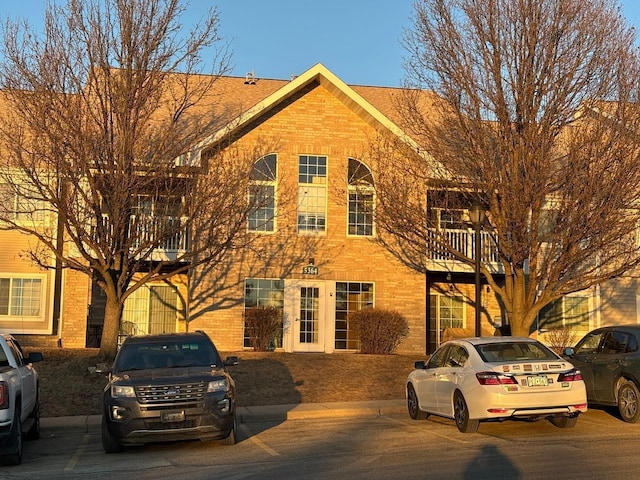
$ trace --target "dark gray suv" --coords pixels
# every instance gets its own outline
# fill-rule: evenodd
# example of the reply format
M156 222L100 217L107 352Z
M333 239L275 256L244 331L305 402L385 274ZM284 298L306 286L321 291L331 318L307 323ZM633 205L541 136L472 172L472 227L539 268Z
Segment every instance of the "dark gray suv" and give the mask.
M588 402L594 404L616 406L622 419L627 422L637 422L640 418L640 325L618 325L598 328L588 333L572 348L565 349L564 356L570 360L573 365L581 371L587 390Z
M196 439L205 440L222 439L225 444L236 444L236 393L235 384L226 367L238 364L238 357L229 357L223 362L211 339L203 332L129 336L123 343L108 374L108 383L104 391L102 430L102 442L105 453L113 453L121 451L125 445L140 445L145 443Z

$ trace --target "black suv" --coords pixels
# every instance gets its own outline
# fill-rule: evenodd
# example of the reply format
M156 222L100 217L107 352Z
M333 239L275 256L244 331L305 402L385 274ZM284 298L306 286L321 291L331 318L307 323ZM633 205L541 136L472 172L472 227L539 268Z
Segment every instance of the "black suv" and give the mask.
M568 347L564 352L564 356L570 360L576 368L580 369L586 386L588 402L608 406L617 406L621 417L624 421L632 423L640 420L640 324L624 325L601 327L590 332L581 339L574 348Z
M133 336L125 339L108 374L108 383L104 391L102 430L102 442L105 453L113 453L121 451L125 445L140 445L144 443L196 439L205 440L222 439L225 444L236 444L236 385L225 367L238 364L238 357L229 357L223 362L215 346L208 336L201 332Z

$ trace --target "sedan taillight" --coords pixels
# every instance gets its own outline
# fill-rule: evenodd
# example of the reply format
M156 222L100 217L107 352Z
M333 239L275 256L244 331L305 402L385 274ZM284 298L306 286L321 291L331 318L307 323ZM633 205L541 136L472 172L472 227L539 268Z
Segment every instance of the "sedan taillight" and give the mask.
M558 377L558 382L567 382L578 381L583 380L583 377L580 371L581 370L574 369L569 371L560 373Z
M481 385L517 385L517 381L513 376L509 375L505 375L494 372L480 372L476 373L476 377Z

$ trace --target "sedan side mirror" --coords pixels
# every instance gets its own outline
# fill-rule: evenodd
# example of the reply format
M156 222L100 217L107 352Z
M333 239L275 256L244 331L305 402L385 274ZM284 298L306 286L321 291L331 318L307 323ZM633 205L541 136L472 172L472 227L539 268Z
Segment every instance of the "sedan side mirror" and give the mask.
M573 348L571 347L567 347L563 352L564 355L569 356L573 356L575 352Z
M426 362L423 360L419 361L414 362L414 368L417 369L425 369L426 367Z

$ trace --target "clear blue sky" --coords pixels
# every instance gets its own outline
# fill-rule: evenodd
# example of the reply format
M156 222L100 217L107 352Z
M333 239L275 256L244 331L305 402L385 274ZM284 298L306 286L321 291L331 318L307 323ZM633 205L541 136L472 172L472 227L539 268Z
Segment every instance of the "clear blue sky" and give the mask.
M234 68L231 74L241 76L253 71L258 78L288 79L292 74L298 75L320 61L347 84L386 86L400 86L404 73L402 66L406 53L400 42L404 28L410 28L413 0L186 0L189 4L187 12L195 18L201 17L211 5L216 5L220 14L222 35L231 42ZM0 17L24 17L34 26L41 24L46 0L0 0ZM621 3L627 19L640 29L640 2L636 0L625 0ZM193 22L186 16L182 22L189 27Z

